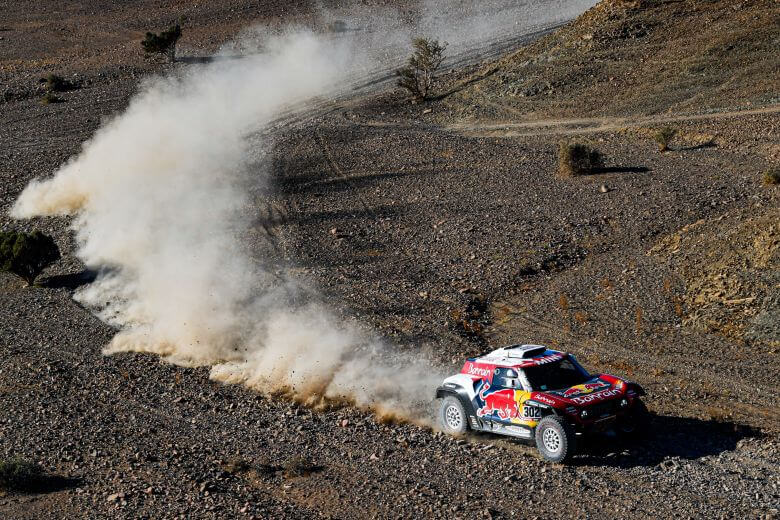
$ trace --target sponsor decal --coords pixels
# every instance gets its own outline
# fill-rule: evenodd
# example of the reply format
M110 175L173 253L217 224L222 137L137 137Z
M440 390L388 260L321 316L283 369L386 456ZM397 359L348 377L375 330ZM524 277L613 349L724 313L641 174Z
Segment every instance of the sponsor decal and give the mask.
M574 397L571 398L575 403L580 404L587 404L594 401L597 401L620 395L621 391L618 389L612 389L586 395Z
M532 393L520 390L501 388L492 389L489 382L485 381L477 395L477 417L534 427L541 417L541 411L538 407L528 406L524 404L530 397Z
M523 427L519 426L510 425L505 427L506 430L512 432L519 434L524 435L529 433L527 429Z
M562 395L567 398L577 395L589 394L597 390L609 387L609 384L601 381L597 381L590 383L586 383L574 386L564 391Z
M523 405L523 411L522 415L524 419L537 420L541 419L541 409L535 406L527 405Z
M548 397L543 394L536 394L533 398L533 399L546 404L555 405L556 401Z
M532 359L533 365L540 365L552 362L559 360L563 358L563 354L559 353Z
M470 362L467 372L470 375L477 375L481 377L487 377L491 374L492 370L489 368L485 368L477 366Z

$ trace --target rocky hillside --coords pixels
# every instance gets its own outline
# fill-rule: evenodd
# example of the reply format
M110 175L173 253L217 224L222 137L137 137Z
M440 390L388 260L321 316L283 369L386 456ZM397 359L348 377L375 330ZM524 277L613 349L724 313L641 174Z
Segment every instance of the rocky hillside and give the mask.
M499 61L488 65L465 81L466 85L449 97L447 104L461 115L479 119L502 119L516 117L548 117L656 114L675 112L711 111L762 106L778 102L780 78L780 56L777 52L780 9L773 0L740 1L724 0L604 0L570 25Z

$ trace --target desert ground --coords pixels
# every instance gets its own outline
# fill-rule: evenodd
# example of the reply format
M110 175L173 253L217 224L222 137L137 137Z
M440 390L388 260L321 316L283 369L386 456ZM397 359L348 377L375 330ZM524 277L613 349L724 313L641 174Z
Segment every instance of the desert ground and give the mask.
M457 373L465 358L513 342L541 343L573 352L589 370L630 378L646 388L652 426L640 443L594 437L567 466L545 463L532 446L489 434L453 438L414 422L388 421L353 405L314 410L286 398L209 380L209 368L176 366L150 354L101 354L117 331L72 298L94 275L81 263L68 216L16 221L7 214L28 181L53 174L107 119L123 111L145 77L194 66L251 24L327 24L315 2L125 3L89 0L56 11L27 2L6 3L0 22L0 228L40 230L54 237L64 256L31 288L7 272L0 275L0 457L21 457L39 464L51 475L48 487L34 492L0 491L2 518L586 518L608 515L620 518L777 518L780 507L780 215L780 187L763 183L762 174L780 162L780 57L776 51L780 10L774 1L604 1L559 28L548 28L528 38L512 33L450 63L439 79L435 99L413 105L385 71L350 95L316 101L308 110L285 114L249 138L260 150L255 168L270 173L270 181L252 191L251 228L242 240L253 253L317 290L342 319L365 324L406 354L420 353ZM562 139L587 141L602 151L605 166L591 175L564 177L557 172L557 146ZM145 31L161 28L185 15L179 63L144 58L139 42ZM54 72L74 81L60 103L42 104L42 77ZM395 9L413 20L419 5L369 0L362 9ZM668 151L660 153L652 135L666 125L677 130Z

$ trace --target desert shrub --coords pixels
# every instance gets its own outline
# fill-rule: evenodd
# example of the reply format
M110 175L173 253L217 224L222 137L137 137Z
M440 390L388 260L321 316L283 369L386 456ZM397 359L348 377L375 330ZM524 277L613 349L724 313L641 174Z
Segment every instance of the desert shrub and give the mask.
M414 52L409 58L406 66L396 71L398 77L397 84L407 90L415 100L423 100L428 99L435 81L435 74L443 61L447 43L441 43L437 40L431 40L423 38L417 38L412 41Z
M658 146L660 152L664 152L668 150L668 146L670 142L677 132L676 129L669 127L665 127L655 132L654 138Z
M66 90L67 86L67 81L60 76L54 74L50 74L44 79L46 90L52 92L60 92Z
M559 172L563 175L569 176L584 175L592 173L597 168L602 167L603 163L601 154L595 148L583 143L576 143L561 142L559 145Z
M780 166L773 166L766 170L763 175L763 179L766 185L775 185L780 184Z
M44 268L60 258L60 252L52 238L38 231L30 233L18 232L0 232L0 270L13 273L23 278L30 286Z
M342 33L347 31L348 27L347 23L343 20L335 20L328 25L328 31L336 33Z
M157 54L166 55L171 63L175 61L175 48L178 40L181 36L181 26L177 24L158 34L147 32L145 38L141 43L144 49L147 54Z
M449 323L453 331L465 338L477 341L481 343L485 341L483 334L486 326L490 323L491 319L490 312L490 305L488 299L482 294L476 292L464 294L466 298L464 304L450 311L450 318Z
M0 461L0 490L11 491L34 491L44 486L46 480L46 476L43 470L39 465L19 459L10 459L8 460Z
M77 84L55 74L51 73L44 78L41 78L40 83L42 83L47 92L64 92L78 88Z
M43 95L41 99L41 103L46 105L54 103L59 103L63 101L62 99L52 92L48 91Z

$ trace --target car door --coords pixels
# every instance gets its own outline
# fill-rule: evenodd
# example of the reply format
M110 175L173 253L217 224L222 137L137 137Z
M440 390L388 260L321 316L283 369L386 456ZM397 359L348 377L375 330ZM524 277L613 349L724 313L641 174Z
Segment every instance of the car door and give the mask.
M484 402L480 415L491 420L504 423L510 423L516 421L519 416L518 403L515 397L516 391L520 384L517 378L517 372L511 368L500 367L495 369L490 386L487 390L481 393L481 397Z

